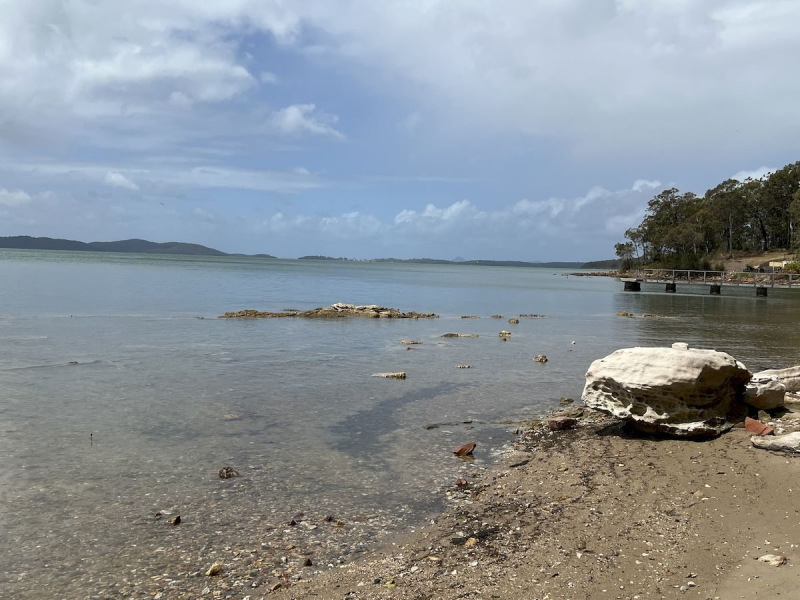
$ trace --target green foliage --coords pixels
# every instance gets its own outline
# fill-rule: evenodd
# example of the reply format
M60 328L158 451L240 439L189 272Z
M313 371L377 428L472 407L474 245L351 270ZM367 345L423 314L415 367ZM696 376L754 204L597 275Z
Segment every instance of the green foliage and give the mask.
M628 264L641 263L665 268L690 269L710 266L709 256L723 252L730 257L734 252L757 253L775 249L800 248L800 160L757 180L749 179L743 182L729 179L710 189L701 197L690 192L682 194L676 187L664 190L650 200L641 225L625 232L626 243L617 244L615 248L620 259Z
M788 273L800 273L800 261L795 261L787 263L783 268L782 271Z

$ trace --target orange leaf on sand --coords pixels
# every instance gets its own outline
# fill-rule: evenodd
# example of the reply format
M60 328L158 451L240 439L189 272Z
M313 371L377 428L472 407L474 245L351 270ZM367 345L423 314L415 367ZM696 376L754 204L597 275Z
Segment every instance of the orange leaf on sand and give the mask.
M756 435L763 436L770 435L774 433L774 429L758 420L746 417L745 422L745 427L747 431Z
M471 456L476 446L476 442L470 442L463 445L453 452L456 456Z

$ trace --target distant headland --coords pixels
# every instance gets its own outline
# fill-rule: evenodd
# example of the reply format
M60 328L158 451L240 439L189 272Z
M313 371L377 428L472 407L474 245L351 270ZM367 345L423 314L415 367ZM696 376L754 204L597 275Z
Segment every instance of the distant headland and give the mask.
M131 253L207 256L251 256L272 259L277 257L267 254L246 255L226 253L200 244L177 242L158 243L140 239L133 239L105 242L84 242L59 238L20 236L0 236L0 248L10 249ZM508 266L515 267L613 269L617 268L619 261L615 260L584 262L570 261L531 262L507 260L469 260L457 259L451 260L427 258L400 259L394 258L355 259L315 255L302 256L297 260L312 260L354 262L388 263L439 264L491 266Z
M140 239L133 239L105 242L85 242L63 239L43 237L19 236L10 236L8 237L0 237L0 248L37 250L80 251L161 254L207 256L228 256L230 255L218 250L198 244L178 242L172 242L158 243ZM269 255L257 255L268 258L276 258Z

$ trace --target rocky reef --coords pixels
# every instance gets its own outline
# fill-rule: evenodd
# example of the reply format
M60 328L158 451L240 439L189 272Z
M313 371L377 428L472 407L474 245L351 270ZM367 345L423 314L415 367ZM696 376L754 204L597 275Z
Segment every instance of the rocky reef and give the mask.
M372 318L416 319L427 318L438 318L438 314L430 313L402 312L397 309L385 307L378 305L357 305L342 303L337 303L327 307L319 307L308 311L286 310L279 312L264 312L252 309L247 309L234 312L227 312L219 317L228 319L233 318L253 319L268 318L282 318L293 317L326 319L335 318L357 317Z

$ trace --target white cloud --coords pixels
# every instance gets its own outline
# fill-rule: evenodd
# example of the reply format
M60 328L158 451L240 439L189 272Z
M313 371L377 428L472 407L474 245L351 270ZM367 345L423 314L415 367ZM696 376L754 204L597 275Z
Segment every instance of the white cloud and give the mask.
M742 182L746 181L748 179L757 180L776 171L776 169L764 166L751 170L743 170L736 173L729 178Z
M329 136L336 138L343 139L344 135L332 127L330 123L335 123L338 119L333 116L326 115L317 110L315 104L299 104L286 107L275 112L271 118L271 123L283 134L294 135L311 134Z
M11 207L17 207L29 203L31 200L31 196L25 192L20 190L14 191L10 191L0 187L0 206Z
M319 220L319 228L322 233L331 234L336 237L345 238L357 237L362 239L372 237L379 235L384 227L380 220L373 216L369 215L364 215L357 211L354 211L334 217L324 217Z
M525 199L519 201L513 206L512 211L514 215L529 217L534 217L542 213L547 213L552 217L556 216L564 209L564 201L559 199L552 198L544 201L532 201Z
M661 187L661 182L657 180L651 180L637 179L632 186L632 190L637 192L655 189Z
M395 4L362 0L264 3L253 0L206 3L178 0L165 4L156 0L45 2L7 0L0 25L0 111L18 131L39 122L42 128L76 119L87 124L100 117L117 120L131 114L154 115L165 109L237 101L278 79L271 67L253 58L251 34L272 36L286 52L324 54L329 64L355 70L362 81L373 79L390 94L418 107L404 119L405 127L417 128L420 111L434 116L429 121L452 131L555 136L593 152L664 150L732 143L743 148L758 140L772 140L774 146L792 147L800 131L800 78L788 76L794 56L800 55L800 4L792 0L715 0L711 2L571 0L508 0L500 6L479 1L415 0ZM276 114L274 124L280 131L342 137L333 118L321 115L310 101L291 105Z
M105 183L111 186L131 190L139 190L139 186L124 175L118 172L107 172L104 180Z
M154 186L188 189L234 189L286 193L294 193L324 187L330 184L319 177L302 168L285 171L274 171L239 169L215 166L188 166L132 167L126 169L127 176L104 165L73 163L54 163L6 162L0 166L0 171L5 170L18 174L35 170L41 178L64 184L78 180L104 181L108 185L134 190L140 189L128 176L134 176L140 182L146 182Z

